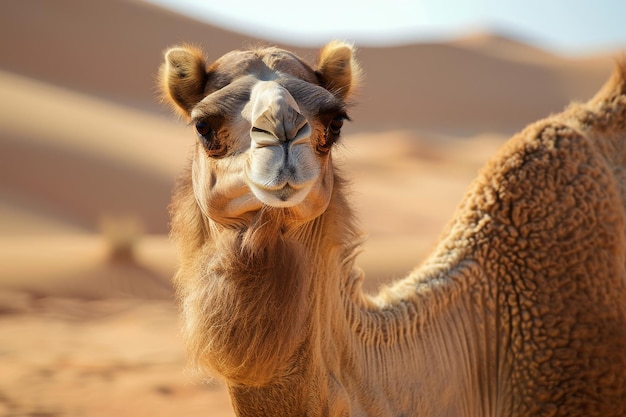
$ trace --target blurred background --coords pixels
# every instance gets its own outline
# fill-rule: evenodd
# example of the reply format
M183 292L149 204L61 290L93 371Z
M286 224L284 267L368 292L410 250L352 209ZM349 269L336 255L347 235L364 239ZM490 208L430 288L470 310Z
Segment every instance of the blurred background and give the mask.
M167 207L174 182L186 164L195 134L159 102L155 79L164 48L186 41L201 46L210 61L231 50L272 43L292 50L314 65L319 47L335 37L355 42L366 75L341 144L336 151L338 162L352 179L352 199L368 239L359 261L367 275L366 289L374 291L383 283L403 276L425 257L481 166L513 134L531 122L563 109L571 100L588 100L610 75L616 58L626 51L626 3L618 0L575 1L417 0L318 1L314 7L278 1L268 2L232 0L219 7L203 1L27 0L0 4L0 359L0 416L233 416L227 394L220 383L205 383L187 370L170 283L177 258L169 243Z

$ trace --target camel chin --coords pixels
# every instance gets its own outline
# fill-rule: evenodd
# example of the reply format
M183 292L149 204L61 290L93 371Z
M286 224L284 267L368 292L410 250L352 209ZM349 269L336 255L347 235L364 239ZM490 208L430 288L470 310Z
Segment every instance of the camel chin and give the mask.
M265 205L276 208L288 208L293 207L303 202L310 190L310 187L298 190L292 187L287 183L283 188L275 190L270 190L259 187L252 186L251 189L256 198L260 200Z

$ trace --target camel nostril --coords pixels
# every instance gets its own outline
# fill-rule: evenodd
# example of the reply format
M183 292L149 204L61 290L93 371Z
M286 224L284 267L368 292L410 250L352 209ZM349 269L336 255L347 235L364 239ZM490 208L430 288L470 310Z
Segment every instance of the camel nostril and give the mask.
M310 126L307 120L303 115L292 108L291 110L293 111L290 115L290 119L284 121L285 127L286 127L287 139L291 141L295 139L300 138L306 133L307 137L310 132Z
M255 126L253 126L251 130L252 132L264 134L272 136L274 136L273 133L270 132L266 130L259 128Z
M310 136L311 128L308 122L303 118L302 122L295 125L276 120L273 124L268 123L266 118L262 119L260 118L256 120L250 131L253 139L259 144L264 144L289 143L306 139Z
M296 142L294 143L302 142L308 140L311 135L311 131L312 131L309 123L307 122L298 130L294 137L289 140L292 142Z

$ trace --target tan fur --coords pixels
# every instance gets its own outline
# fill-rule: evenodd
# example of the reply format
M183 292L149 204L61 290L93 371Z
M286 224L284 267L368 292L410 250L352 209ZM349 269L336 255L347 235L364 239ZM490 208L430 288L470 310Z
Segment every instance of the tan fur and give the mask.
M206 79L206 64L202 52L197 48L190 45L183 45L183 46L169 49L165 55L165 61L160 70L161 89L164 100L173 103L172 107L180 113L183 117L188 117L193 106L203 98Z
M354 58L353 49L350 45L342 43L338 41L333 41L326 45L320 52L318 59L318 67L317 71L324 87L345 99L352 95L359 84L362 76L361 68Z
M345 193L345 183L332 164L331 152L317 155L324 172L310 197L297 206L280 208L254 204L244 196L232 201L240 210L201 208L214 191L197 192L198 182L206 181L227 196L229 188L219 184L221 176L243 168L249 155L244 145L223 160L206 160L206 172L184 175L172 202L172 235L179 249L180 265L175 282L185 324L186 341L193 362L227 380L236 413L241 416L622 416L626 407L626 64L622 64L602 91L587 104L574 104L563 113L532 124L516 136L487 164L469 190L431 257L411 274L370 298L361 292L362 273L353 265L360 239ZM273 50L231 54L211 66L219 76L220 69L234 75L232 60L240 59L243 80L270 62L293 76L314 84L313 72L286 53ZM333 44L322 52L318 69L321 85L346 102L353 87L343 64L354 61L345 44ZM312 148L324 134L315 115L303 110L313 127ZM251 124L241 120L233 125L242 141ZM248 86L234 78L230 84L236 95ZM301 108L316 108L292 91ZM199 146L193 159L208 158ZM210 82L205 104L212 101ZM239 194L245 189L234 179Z

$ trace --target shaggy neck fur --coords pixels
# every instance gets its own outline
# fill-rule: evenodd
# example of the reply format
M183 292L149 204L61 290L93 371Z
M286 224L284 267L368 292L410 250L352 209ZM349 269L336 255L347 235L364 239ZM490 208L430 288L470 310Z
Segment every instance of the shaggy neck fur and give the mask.
M181 249L183 262L175 280L185 317L187 342L197 366L212 370L228 382L237 414L244 416L275 415L277 408L284 415L399 415L417 406L423 410L442 410L442 403L454 415L468 415L488 404L474 404L481 391L490 391L487 381L494 380L495 367L485 366L477 373L467 364L486 363L488 332L494 332L493 323L482 317L480 326L467 318L475 315L472 297L463 296L463 289L482 275L471 262L451 270L448 266L456 252L447 250L444 259L435 259L417 275L373 299L361 293L362 272L353 266L360 239L349 206L343 196L344 182L336 173L334 191L328 209L313 221L303 224L292 223L287 210L268 209L260 212L248 229L227 229L204 217L196 203L191 183L182 183L174 200L172 229ZM410 381L414 395L409 402L402 394L406 375L429 375L428 382ZM472 381L467 387L449 384L450 378ZM363 390L364 386L377 387L373 390Z

